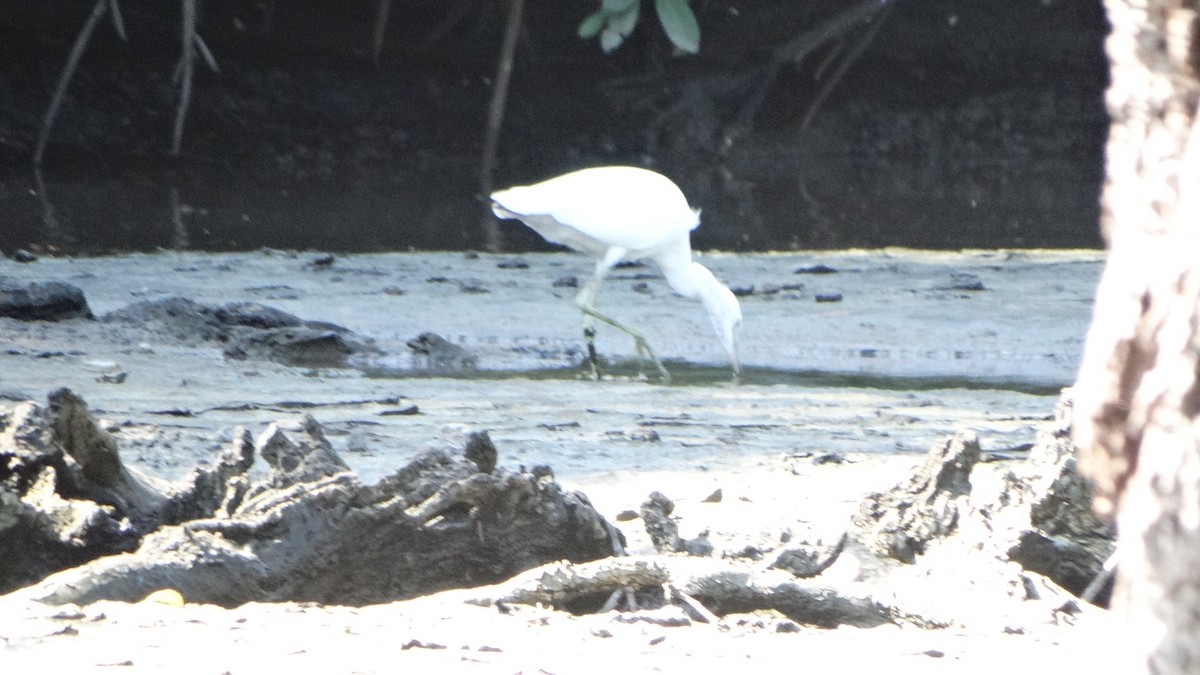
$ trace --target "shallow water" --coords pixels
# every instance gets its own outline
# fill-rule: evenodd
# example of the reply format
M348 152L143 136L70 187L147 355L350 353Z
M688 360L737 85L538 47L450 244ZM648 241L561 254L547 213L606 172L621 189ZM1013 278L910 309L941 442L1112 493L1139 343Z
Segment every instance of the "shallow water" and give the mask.
M601 373L600 380L615 382L643 382L660 386L681 387L701 387L755 385L783 385L819 389L824 388L875 389L887 391L928 391L942 389L981 390L1000 390L1036 395L1055 395L1070 382L1040 383L1022 380L990 377L902 376L866 373L842 373L814 370L794 370L760 367L744 368L735 379L728 367L667 359L664 364L670 374L670 381L664 381L650 365L639 368L635 361L607 363ZM523 380L535 381L589 381L594 379L589 370L582 367L500 370L472 370L455 372L433 371L406 368L402 369L364 368L362 374L371 379L436 379L494 381Z
M382 170L294 179L283 178L278 168L149 162L118 167L97 161L37 170L19 166L0 167L0 221L5 224L0 249L10 254L16 247L63 255L88 255L155 251L238 252L264 248L335 251L341 253L419 250L467 250L544 251L553 249L522 224L492 220L482 203L461 186L416 178L402 180ZM919 215L899 216L884 211L864 216L838 215L838 224L824 223L831 230L820 235L842 247L902 246L937 249L1008 246L1070 248L1100 246L1094 222L1072 211L1072 223L1063 222L1061 202L1079 192L1063 167L1053 170L1056 199L1032 200L994 176L997 205L988 210L968 206L957 193L923 196ZM789 204L781 203L752 226L710 216L692 237L697 247L760 251L795 249L812 228Z

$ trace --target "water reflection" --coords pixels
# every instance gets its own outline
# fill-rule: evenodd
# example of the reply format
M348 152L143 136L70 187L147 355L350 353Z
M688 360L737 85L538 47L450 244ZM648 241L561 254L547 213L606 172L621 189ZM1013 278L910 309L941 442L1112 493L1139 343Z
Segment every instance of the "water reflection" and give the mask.
M523 234L507 227L490 233L480 226L480 205L469 199L454 199L439 188L426 190L402 189L380 176L346 180L327 178L319 181L287 183L246 174L152 166L119 172L35 169L0 176L0 251L27 248L36 252L60 254L99 254L128 251L185 250L235 251L267 247L286 249L318 249L339 251L424 250L480 248L490 239L504 245L522 245Z
M174 226L172 242L171 248L175 250L185 250L190 248L190 238L183 218L185 206L180 202L178 186L172 184L170 188L171 198L171 207L172 219ZM187 207L189 211L191 207Z
M34 183L35 187L34 191L40 204L40 219L41 227L51 245L56 249L65 250L73 250L79 240L70 229L63 226L58 218L52 201L47 191L41 168L36 165L33 170Z
M364 252L410 250L547 250L547 245L527 227L483 217L485 206L475 191L475 166L464 163L430 163L425 172L377 167L286 178L268 167L151 162L118 170L99 164L0 170L0 251L27 248L36 252L70 255L162 250L236 251L263 248ZM705 211L704 225L692 235L694 247L741 251L896 246L921 248L1098 247L1098 175L1078 169L1086 163L1072 158L1045 158L1016 176L1013 167L963 162L957 171L931 171L920 161L911 166L888 165L885 177L879 167L844 158L825 161L827 171L810 173L784 167L768 178L740 183L737 191L716 182L694 199Z

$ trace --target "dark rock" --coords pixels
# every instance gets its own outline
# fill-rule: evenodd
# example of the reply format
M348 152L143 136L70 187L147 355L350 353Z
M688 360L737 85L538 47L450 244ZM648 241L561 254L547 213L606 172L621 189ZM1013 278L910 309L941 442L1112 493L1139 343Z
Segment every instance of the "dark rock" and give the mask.
M703 557L712 555L714 550L714 546L708 538L708 531L703 531L695 538L682 540L682 546L680 551L690 555Z
M639 514L643 521L646 530L656 551L663 552L672 552L680 549L682 540L678 533L678 525L669 517L674 509L674 502L661 493L654 490L640 507Z
M978 439L973 432L960 432L953 437L940 440L929 450L923 465L906 481L882 493L871 493L861 502L859 513L854 519L862 541L877 553L911 564L932 540L946 537L957 529L960 516L967 512L971 487L970 474L981 453Z
M750 545L746 545L740 550L736 551L726 552L722 557L737 559L743 559L755 561L761 560L764 555L764 551L756 546Z
M127 372L123 370L116 370L118 371L104 373L97 376L95 380L100 383L113 384L120 384L124 383L128 376Z
M452 372L468 370L474 370L477 366L477 359L473 354L464 348L454 344L437 334L427 332L421 334L407 342L408 347L419 356L420 368L435 372Z
M316 368L321 367L340 368L348 366L348 357L359 351L358 345L349 342L340 332L304 327L293 328L249 329L228 333L228 342L224 352L227 357L237 359L268 360L291 366Z
M325 270L332 269L336 260L334 255L330 254L324 254L311 259L306 266L311 269L316 270Z
M965 291L976 292L986 290L984 283L978 276L972 273L952 273L950 282L936 287L935 290L952 291Z
M183 297L171 297L158 300L137 302L109 313L101 319L106 322L116 321L141 324L158 323L177 338L204 341L222 341L226 339L231 329L238 326L259 327L299 326L305 323L299 318L256 303L233 303L224 307L209 306Z
M824 264L817 264L815 265L799 267L794 270L794 274L832 274L837 272L837 270Z
M38 257L31 252L25 249L17 249L13 252L12 259L15 261L21 263L29 263L37 261Z
M496 266L500 269L529 269L529 264L525 261L518 258L512 258L500 261Z
M416 415L420 414L420 409L415 403L404 407L386 410L377 413L382 416L401 416Z
M569 276L564 276L557 279L552 283L552 287L557 288L577 288L579 284L578 277L571 275Z
M819 303L832 303L841 302L844 296L840 293L819 293L814 296L815 301Z
M223 328L216 316L216 309L183 297L171 297L159 300L137 302L109 313L100 319L105 322L118 322L142 324L156 323L167 330L173 337L191 342L216 340L224 334Z
M293 314L268 306L253 302L233 302L214 308L212 315L216 322L223 327L240 326L263 329L305 326L306 322Z
M1095 546L1068 537L1050 536L1035 530L1027 530L1021 534L1017 543L1008 550L1008 557L1027 570L1041 574L1051 579L1070 592L1079 595L1095 580L1100 577L1100 569L1104 563L1103 559L1098 560ZM1106 605L1111 593L1111 581L1103 583L1096 597L1097 604Z
M801 543L785 550L780 553L769 567L784 570L799 578L809 578L819 575L836 561L844 549L847 537L843 535L837 542L831 545Z
M464 450L464 456L476 465L481 473L490 474L495 470L498 457L498 452L487 431L482 431L469 434Z
M80 318L90 319L94 318L82 291L73 285L58 281L23 283L0 276L0 317L7 317L25 321L55 321Z
M704 533L693 539L684 539L679 536L677 523L670 516L674 509L674 502L661 493L656 491L650 494L639 510L639 514L642 519L647 532L656 551L661 553L682 552L692 555L705 556L711 555L713 547Z
M463 279L458 282L459 291L463 293L474 294L486 294L491 292L485 285L483 281L478 279Z
M354 338L352 332L338 325L317 321L307 321L279 309L253 302L238 302L217 306L205 305L180 296L136 303L105 315L102 320L158 325L174 337L189 343L214 342L221 344L226 357L237 359L267 360L298 367L347 367L349 356L366 351L366 347Z
M751 292L756 295L767 297L778 295L785 298L795 298L805 290L805 285L801 283L788 283L786 284L765 284L757 288L751 287Z
M661 441L661 436L655 429L637 428L625 432L624 436L631 441L648 443Z

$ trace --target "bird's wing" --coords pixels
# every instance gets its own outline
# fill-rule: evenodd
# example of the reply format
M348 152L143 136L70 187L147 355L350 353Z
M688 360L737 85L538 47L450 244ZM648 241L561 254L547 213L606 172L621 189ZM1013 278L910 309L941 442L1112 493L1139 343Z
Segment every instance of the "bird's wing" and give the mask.
M679 188L669 179L655 172L634 167L598 167L574 172L533 185L518 187L494 193L491 199L502 209L529 223L529 216L549 217L559 226L579 233L605 246L637 251L654 249L687 234L698 225L698 213L691 209ZM561 237L555 241L580 248Z

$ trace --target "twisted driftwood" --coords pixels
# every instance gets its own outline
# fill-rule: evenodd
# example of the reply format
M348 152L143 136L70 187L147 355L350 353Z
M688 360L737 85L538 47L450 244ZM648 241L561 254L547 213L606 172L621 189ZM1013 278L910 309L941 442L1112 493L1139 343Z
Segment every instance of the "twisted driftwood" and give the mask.
M434 448L417 455L410 463L376 485L364 485L332 449L315 419L305 416L300 436L294 439L273 424L254 442L243 429L214 468L197 470L178 486L150 479L122 465L114 439L96 425L80 397L60 389L45 409L26 401L2 417L0 477L0 554L7 589L49 569L33 564L41 557L59 568L95 560L53 575L25 591L48 603L87 603L103 599L135 601L158 589L174 588L188 601L234 606L252 601L307 601L359 605L412 597L449 588L492 583L553 560L586 561L608 556L620 548L619 533L594 510L582 494L564 491L549 474L512 473L496 467L496 450L485 431L471 435L462 454ZM247 474L257 454L270 466L264 479L251 482Z

